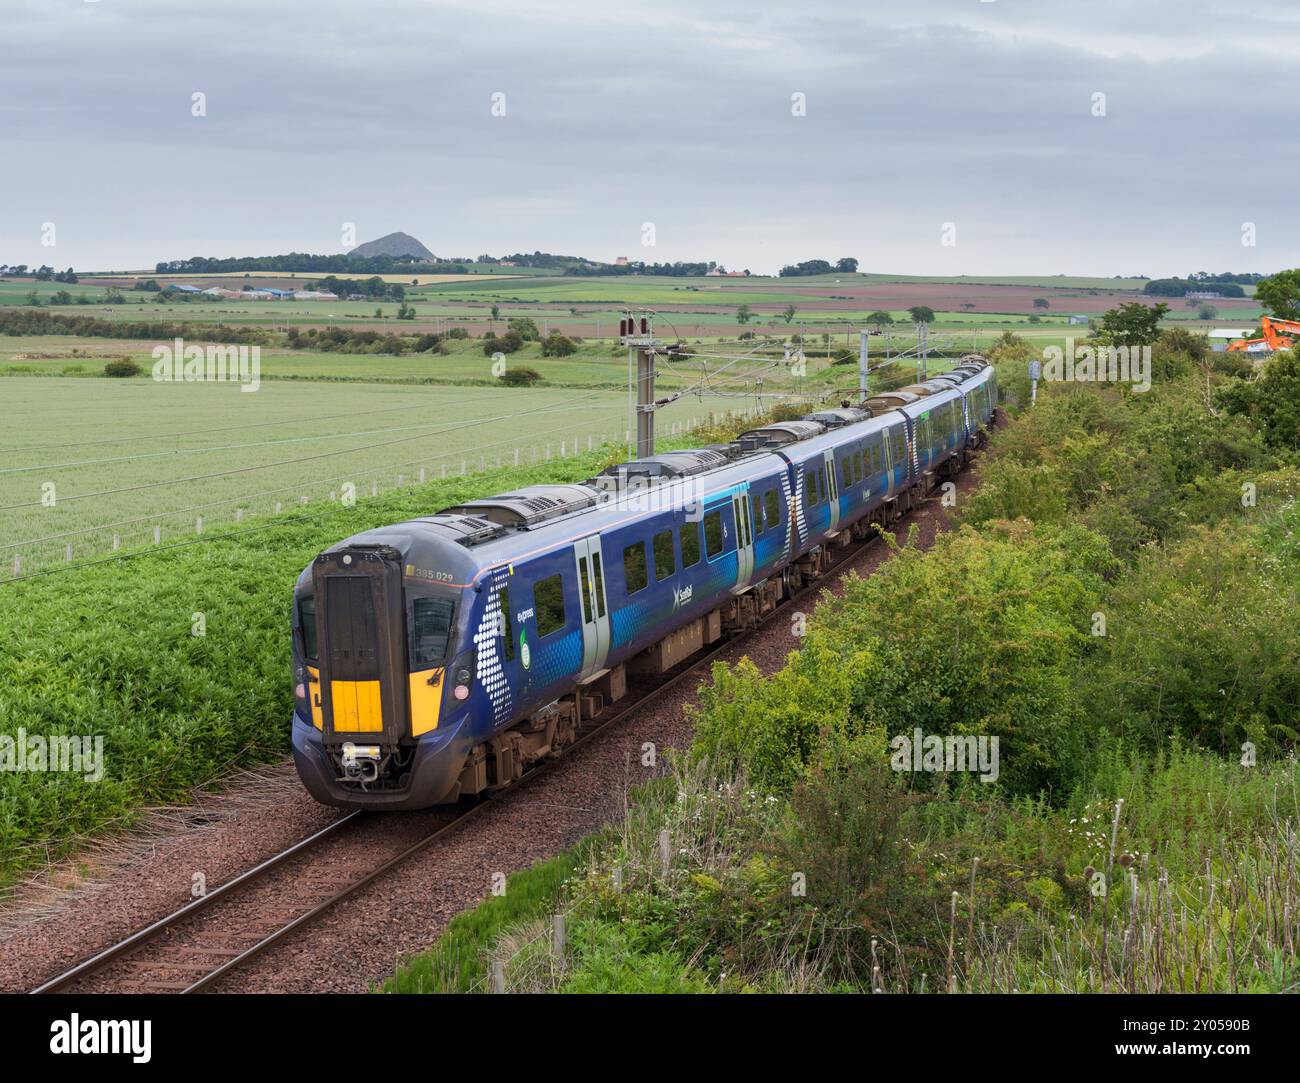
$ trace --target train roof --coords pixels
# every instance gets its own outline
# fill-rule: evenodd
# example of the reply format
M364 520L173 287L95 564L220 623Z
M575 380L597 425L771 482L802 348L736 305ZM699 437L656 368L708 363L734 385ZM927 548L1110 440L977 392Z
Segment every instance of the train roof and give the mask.
M612 466L587 482L539 484L455 505L433 514L355 534L325 551L368 546L387 547L399 552L409 575L454 587L473 586L488 569L555 549L584 536L614 529L631 517L660 508L678 507L708 500L743 483L780 473L786 465L781 453L815 454L840 444L850 434L869 436L896 423L900 414L918 418L935 405L956 398L967 385L983 382L993 370L983 358L970 354L952 374L961 381L956 385L936 384L925 397L894 391L875 398L895 397L901 404L873 416L865 409L848 407L819 410L802 419L772 423L744 432L732 444L667 452ZM299 586L310 580L310 565L299 578Z

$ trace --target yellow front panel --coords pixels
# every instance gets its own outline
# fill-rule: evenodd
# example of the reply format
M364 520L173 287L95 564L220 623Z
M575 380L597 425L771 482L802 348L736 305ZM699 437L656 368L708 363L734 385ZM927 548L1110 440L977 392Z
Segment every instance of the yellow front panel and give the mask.
M417 736L436 729L439 719L444 670L434 669L409 674L409 695L411 735Z
M323 730L323 708L321 698L321 689L319 681L319 670L308 666L307 671L311 679L306 686L311 714L312 725L319 730Z
M372 732L382 732L383 728L380 682L376 681L332 681L331 686L331 695L333 707L333 727L335 732L351 733Z

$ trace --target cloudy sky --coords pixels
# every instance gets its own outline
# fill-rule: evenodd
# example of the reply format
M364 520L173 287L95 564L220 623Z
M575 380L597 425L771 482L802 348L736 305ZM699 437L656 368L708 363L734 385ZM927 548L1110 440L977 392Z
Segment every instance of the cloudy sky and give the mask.
M0 262L126 270L180 257L342 251L344 223L355 223L358 241L405 229L442 257L540 250L605 259L708 260L767 273L798 259L856 256L865 270L931 274L976 273L1172 274L1200 270L1269 271L1300 264L1297 165L1300 160L1300 7L1291 0L912 0L769 4L679 0L514 3L507 0L229 0L205 5L144 0L4 0L0 58ZM42 224L53 222L55 247L42 246ZM1242 245L1244 224L1253 223L1255 247ZM654 247L643 245L643 223L653 223Z

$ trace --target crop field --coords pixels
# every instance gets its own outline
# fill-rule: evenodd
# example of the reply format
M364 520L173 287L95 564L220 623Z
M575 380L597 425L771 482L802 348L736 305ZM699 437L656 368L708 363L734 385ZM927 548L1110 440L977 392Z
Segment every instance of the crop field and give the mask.
M622 449L627 427L627 394L600 390L464 388L349 383L267 382L251 394L230 383L159 383L149 379L47 379L17 376L2 383L7 420L0 457L0 578L81 563L120 549L170 543L248 526L254 519L324 500L362 499L404 487L501 468L544 464L608 445ZM692 396L663 409L657 425L666 439L717 411L753 409L754 400L714 400L708 406Z

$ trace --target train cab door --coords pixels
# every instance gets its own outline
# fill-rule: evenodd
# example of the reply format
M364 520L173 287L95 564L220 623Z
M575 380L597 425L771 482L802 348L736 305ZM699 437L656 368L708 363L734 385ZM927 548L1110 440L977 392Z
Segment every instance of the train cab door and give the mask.
M824 450L825 473L827 484L830 517L828 531L832 533L837 531L840 518L839 481L836 471L836 465L833 449Z
M318 556L313 567L320 664L320 688L323 740L328 747L339 747L349 743L393 749L408 733L407 655L401 567L397 553L385 548L359 546Z
M736 589L740 590L749 585L755 565L752 522L747 486L732 495L732 503L736 532L737 574Z
M583 679L603 668L609 652L611 638L605 586L600 535L593 535L575 542L574 548L583 638L583 662L581 675Z

